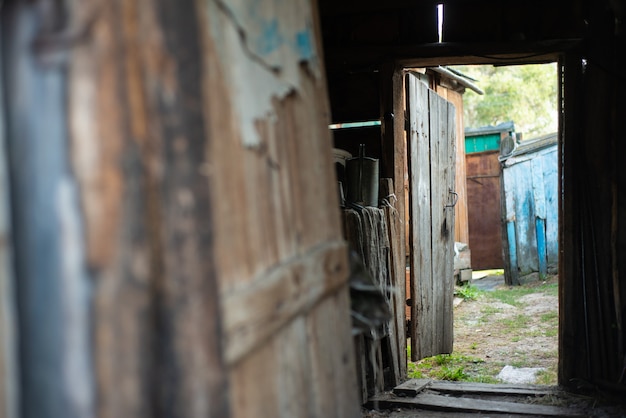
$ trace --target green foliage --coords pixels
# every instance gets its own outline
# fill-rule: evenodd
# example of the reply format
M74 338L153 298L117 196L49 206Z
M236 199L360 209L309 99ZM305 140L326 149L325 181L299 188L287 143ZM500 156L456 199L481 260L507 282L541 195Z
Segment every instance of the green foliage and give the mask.
M553 322L558 323L558 312L554 311L556 312L549 312L541 315L540 318L542 322Z
M502 312L502 309L501 309L497 307L487 305L480 309L481 313L488 315L492 315L493 314Z
M505 327L507 327L510 332L516 331L518 330L525 329L529 321L528 316L524 314L520 314L512 318L505 318L500 321Z
M549 295L557 295L558 291L558 283L546 283L538 286L529 287L525 286L513 286L503 289L497 289L493 291L483 293L488 297L510 305L519 307L524 304L518 300L523 296L533 293L542 292Z
M451 367L443 366L439 371L435 372L436 377L441 380L457 381L466 380L468 376L464 371L464 368L460 366L458 367Z
M547 385L556 385L558 382L558 376L556 366L552 367L545 370L541 370L537 372L536 379L536 384Z
M544 335L547 337L556 337L558 334L558 328L554 327L546 330L545 331Z
M457 286L455 289L455 294L460 297L464 300L475 300L479 294L479 290L473 285L468 283L461 286Z
M530 138L557 131L558 117L558 111L557 102L558 98L557 69L556 63L550 64L497 67L491 66L460 66L455 68L464 74L476 80L476 84L484 91L485 95L480 95L468 90L464 96L464 115L466 127L479 127L489 125L496 125L503 122L511 121L515 122L516 132L522 132L525 138Z
M409 362L408 367L408 378L430 378L442 380L461 381L470 381L477 376L483 376L480 373L470 374L467 369L472 368L478 364L484 363L484 360L477 358L454 353L452 354L442 354L426 358L416 363Z

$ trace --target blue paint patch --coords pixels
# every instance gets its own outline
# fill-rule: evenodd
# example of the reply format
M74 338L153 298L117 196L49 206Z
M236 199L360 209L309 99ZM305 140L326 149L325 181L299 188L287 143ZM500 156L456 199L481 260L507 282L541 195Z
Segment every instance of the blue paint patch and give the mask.
M515 223L510 220L507 224L507 234L509 249L510 272L514 286L515 285L519 284L518 277L518 272L517 249L517 243L515 227Z
M299 56L301 60L311 60L314 56L314 50L313 43L311 39L311 34L309 29L305 29L307 30L296 32L296 48Z
M279 49L284 43L284 39L280 31L279 23L277 19L271 19L273 20L261 22L261 32L255 43L255 52L262 56L266 56Z
M539 267L539 272L542 278L547 275L547 258L546 235L546 231L545 220L537 217L536 220L536 226L537 252Z

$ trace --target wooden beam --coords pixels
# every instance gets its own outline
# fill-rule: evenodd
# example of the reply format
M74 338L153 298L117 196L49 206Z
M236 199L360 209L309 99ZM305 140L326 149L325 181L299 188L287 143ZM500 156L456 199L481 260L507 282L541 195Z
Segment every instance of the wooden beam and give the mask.
M403 68L436 66L441 65L481 64L502 65L527 64L537 64L557 61L562 52L577 50L582 44L580 39L557 39L538 42L504 42L482 43L416 43L405 45L372 45L338 46L328 45L325 52L327 67L331 69L339 66L345 69L372 68L394 59Z
M378 0L355 0L338 2L333 0L319 0L320 13L322 17L331 16L359 13L371 13L410 8L415 6L415 2L408 0L394 0L382 2Z
M443 393L447 393L459 395L469 395L473 394L488 395L505 395L528 396L543 396L556 393L555 389L551 387L545 387L534 385L493 384L443 381L435 381L428 379L411 379L393 388L393 393L400 396L414 396L426 389Z
M464 398L445 396L433 394L421 393L414 397L410 398L404 397L398 397L388 394L377 395L369 400L368 405L375 405L382 408L415 408L456 413L499 413L532 416L577 417L586 416L586 412L564 407L500 401L493 401L470 398Z
M226 363L234 364L297 316L307 312L320 301L346 283L348 277L347 248L343 240L323 244L297 256L263 273L244 289L224 295L223 303Z

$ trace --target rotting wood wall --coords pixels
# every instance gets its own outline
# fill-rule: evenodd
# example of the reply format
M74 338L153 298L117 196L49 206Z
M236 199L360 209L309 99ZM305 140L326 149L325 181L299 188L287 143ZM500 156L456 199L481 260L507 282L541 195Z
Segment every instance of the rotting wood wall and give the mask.
M360 415L349 316L347 254L341 231L332 162L326 82L321 67L320 33L315 4L304 0L279 8L268 0L252 11L240 3L155 0L141 3L95 0L82 2L8 2L2 5L3 96L10 181L19 331L19 397L6 386L10 374L1 368L0 389L21 412L5 417L119 417L176 416L201 417L356 417ZM281 22L280 32L268 51L261 25L274 19ZM0 354L13 344L4 331L0 335Z
M559 261L560 285L559 383L577 390L599 389L603 392L625 392L624 309L626 305L626 285L622 273L626 267L624 261L626 225L623 191L626 180L621 164L623 149L621 115L626 114L623 98L626 93L625 77L619 73L624 64L624 55L609 57L596 53L585 54L585 63L577 52L566 56L562 64L564 108L563 115L563 141L561 145L562 166L562 188L560 193L563 197L561 210L560 245L564 245ZM608 46L604 45L597 51L605 51Z

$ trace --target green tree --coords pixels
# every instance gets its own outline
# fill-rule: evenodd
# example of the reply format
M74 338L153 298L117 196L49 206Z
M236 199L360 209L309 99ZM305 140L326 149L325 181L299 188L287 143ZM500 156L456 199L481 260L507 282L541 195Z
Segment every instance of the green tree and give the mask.
M513 121L517 132L523 133L526 139L557 131L558 121L558 113L557 102L558 98L557 69L555 62L550 64L513 66L459 66L455 69L476 80L475 84L485 91L485 95L479 95L468 89L464 96L464 115L466 127L477 127L497 124L508 121Z

